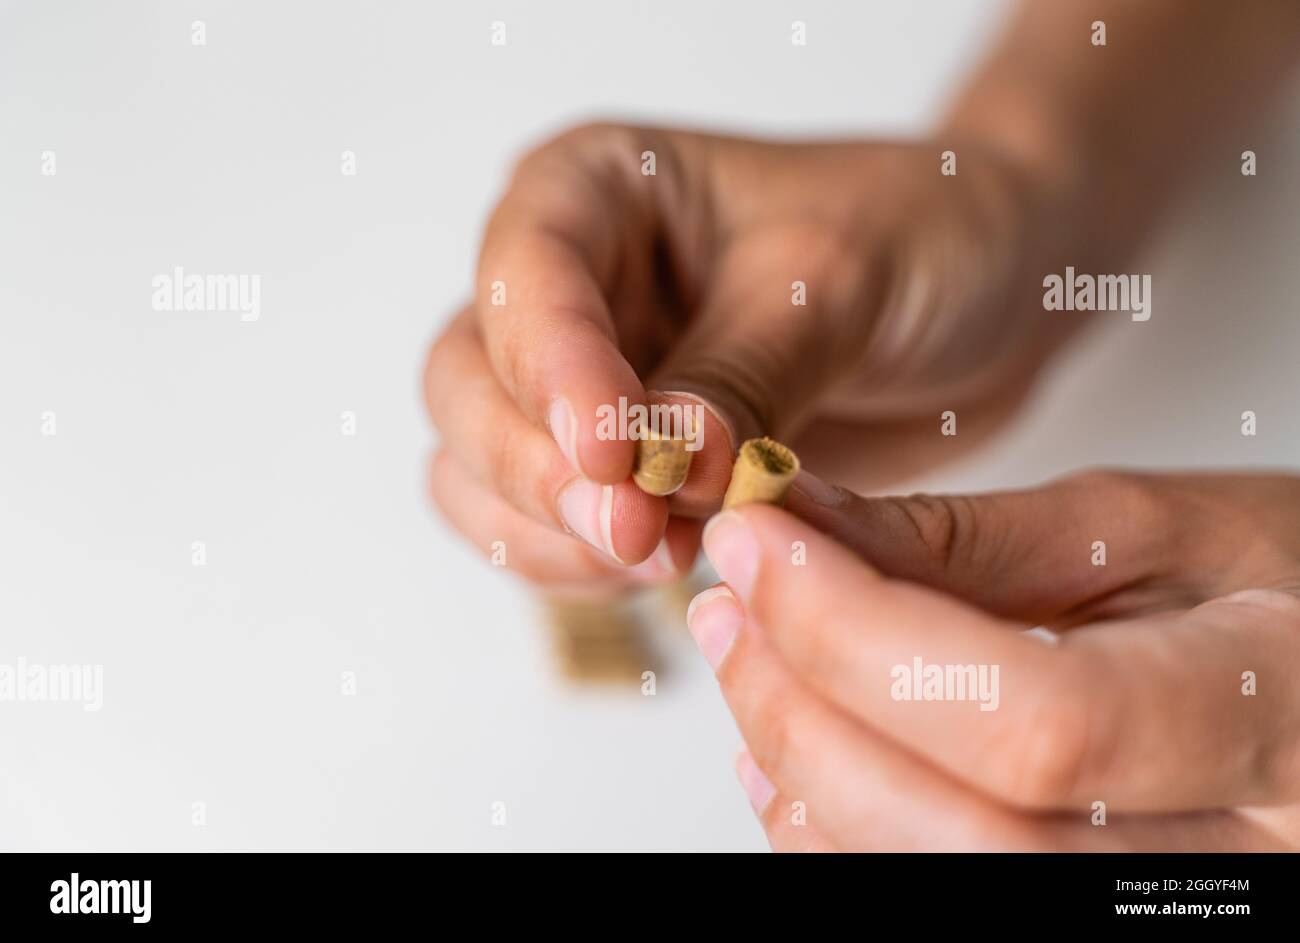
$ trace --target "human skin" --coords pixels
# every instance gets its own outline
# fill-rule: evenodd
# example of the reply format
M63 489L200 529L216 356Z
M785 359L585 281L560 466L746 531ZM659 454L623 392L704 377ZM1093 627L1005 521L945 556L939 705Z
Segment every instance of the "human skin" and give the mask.
M703 546L725 583L701 593L691 605L690 628L713 668L747 746L737 759L741 779L776 850L1292 850L1300 848L1300 570L1300 478L1280 475L1148 475L1089 471L1031 491L976 496L860 498L802 475L785 511L757 504L724 512L708 523ZM974 700L895 700L891 670L920 656L926 665L997 665L1000 691L995 710L982 711ZM1106 565L1096 565L1098 540L1106 542ZM1025 629L1051 626L1056 641Z
M718 510L738 442L765 433L794 446L807 469L860 490L878 488L980 441L1017 409L1039 373L1080 324L1042 310L1042 275L1063 270L1122 273L1179 184L1198 169L1237 174L1243 121L1275 98L1300 49L1300 3L1268 0L1229 5L1195 0L1029 0L934 133L918 141L767 142L664 129L591 124L560 135L523 158L484 235L474 298L430 350L426 397L442 442L429 471L432 495L452 524L483 551L504 539L514 571L553 589L612 591L630 583L670 579L694 561L704 521ZM1296 482L1283 478L1148 478L1093 474L1019 498L850 499L806 476L785 511L752 506L716 517L705 547L726 583L695 605L691 621L748 743L738 767L776 849L1258 849L1296 847L1300 644ZM667 499L645 495L629 479L635 443L595 437L599 406L647 400L647 391L685 391L707 404L703 445L684 488ZM919 655L929 664L999 664L1005 686L996 712L966 702L891 701L889 669ZM1055 648L1017 630L1042 621L1064 630ZM758 563L726 544L727 532L752 535ZM958 440L940 437L940 412L961 415ZM1092 566L1093 541L1108 541L1108 565ZM1107 23L1107 46L1088 42L1094 20ZM791 305L792 282L807 284L807 306ZM942 152L956 153L957 175L940 174ZM1093 825L1093 802L1106 803L1107 825ZM807 565L792 566L793 542L804 543ZM656 175L641 174L645 151L656 154ZM1243 672L1257 674L1258 692L1243 694ZM791 803L804 802L806 825L793 824Z
M460 315L433 348L427 373L428 406L443 438L432 472L433 495L448 518L482 548L499 539L518 549L511 568L550 586L663 578L690 567L702 520L719 508L738 443L766 432L792 442L806 463L839 480L862 484L850 472L923 423L918 443L934 440L941 410L961 412L964 444L975 442L987 416L1005 414L1066 331L1065 322L1044 317L1036 272L1049 223L1025 223L1036 197L1011 165L971 145L955 179L938 175L940 149L931 144L841 143L779 145L679 132L595 125L567 133L524 160L487 230L480 268L481 295L490 299L492 282L505 282L508 305L477 304ZM667 499L643 494L630 479L634 443L596 438L597 409L606 404L646 402L648 390L692 393L706 403L702 441L685 486ZM657 175L641 176L640 153L657 153ZM791 283L807 284L807 306L791 305ZM896 447L895 454L926 462L926 452Z
M1230 130L1273 97L1300 44L1300 4L1263 0L1234 6L1182 0L1026 2L934 134L918 141L767 142L676 130L597 124L565 132L524 157L485 230L474 299L432 346L426 369L425 396L442 441L429 471L432 495L451 523L486 554L499 539L511 548L511 570L550 588L614 590L629 583L670 579L694 560L703 519L718 509L737 443L767 433L793 446L808 469L863 491L878 489L977 444L1012 414L1052 355L1084 320L1042 310L1042 275L1058 271L1122 272L1178 180L1199 164L1235 167L1241 147ZM667 499L645 495L629 479L635 443L596 438L598 407L647 401L647 391L687 391L708 403L703 440L685 487ZM940 414L950 409L961 417L961 437L940 437ZM1092 46L1090 23L1105 20L1108 45ZM956 154L956 176L940 173L945 150ZM806 306L791 304L795 281L806 284ZM641 173L647 150L657 158L653 177Z

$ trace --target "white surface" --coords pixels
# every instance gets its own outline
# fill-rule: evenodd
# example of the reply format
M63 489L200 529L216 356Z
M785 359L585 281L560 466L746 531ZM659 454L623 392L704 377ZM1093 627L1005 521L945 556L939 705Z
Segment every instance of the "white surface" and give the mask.
M776 133L899 133L923 128L997 21L998 3L455 3L29 3L0 5L0 662L102 663L105 706L0 703L0 847L18 849L765 848L730 767L737 736L707 669L684 636L674 637L657 696L577 694L555 679L525 591L482 562L432 515L423 493L423 463L432 441L417 394L426 343L468 288L479 228L511 161L526 143L569 122L601 115ZM1087 464L1192 465L1298 462L1300 140L1293 120L1226 152L1218 190L1184 210L1185 226L1155 254L1153 320L1115 323L1082 346L1012 433L974 459L919 484L952 490L1017 485ZM195 272L262 274L262 318L152 310L150 279L177 264ZM1258 179L1236 176L1236 154L1249 145L1261 153ZM1239 436L1241 410L1259 413L1259 437ZM791 20L808 21L809 46L789 45ZM357 412L358 436L339 436L340 411ZM57 151L58 176L40 176L41 151ZM488 44L493 19L507 22L507 47ZM357 152L358 176L339 174L341 151ZM358 673L358 696L340 696L342 671ZM208 567L190 565L193 540L207 542ZM208 46L189 44L194 19L206 21ZM58 436L40 435L44 411L57 412ZM507 827L491 826L492 802L507 803ZM208 825L190 824L194 801L207 803Z

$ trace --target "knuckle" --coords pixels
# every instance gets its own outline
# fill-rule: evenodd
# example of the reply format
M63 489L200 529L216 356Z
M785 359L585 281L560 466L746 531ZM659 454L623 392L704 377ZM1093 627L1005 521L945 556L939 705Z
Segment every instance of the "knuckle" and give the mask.
M487 432L485 470L493 491L522 513L532 514L539 496L536 491L530 490L529 483L537 484L537 475L530 474L517 440L501 431Z
M774 265L786 265L791 260L797 260L801 281L817 287L808 309L809 315L824 321L826 327L843 332L842 323L847 320L858 322L871 319L844 318L845 311L858 310L863 288L863 278L875 269L872 252L850 228L825 219L812 217L755 227L739 237L733 248L733 265L741 271L764 272L773 270Z
M512 184L525 180L535 172L550 170L559 160L568 165L575 153L582 154L611 147L620 147L634 145L637 138L637 130L629 126L607 121L589 121L574 125L527 149L515 163L511 176Z
M564 139L564 134L546 139L540 143L534 144L525 149L515 160L510 176L510 182L516 183L527 178L530 173L540 165L545 165L550 161L556 150Z
M1070 806L1078 801L1100 754L1103 737L1099 736L1098 726L1103 717L1085 683L1067 682L1064 688L1054 683L1052 689L1043 691L1041 704L1024 715L1029 721L1005 732L1006 739L991 751L985 769L990 790L1000 798L1018 807L1041 810Z
M437 427L440 417L444 420L461 396L457 384L463 381L467 371L461 369L467 353L467 345L480 343L474 334L472 305L466 305L454 316L429 346L423 366L422 383L425 403L431 419Z
M936 567L944 572L973 563L982 540L979 519L971 499L966 496L914 494L902 499L890 499L912 525L920 542L931 556Z
M676 363L672 371L673 383L707 390L710 401L736 420L738 441L774 428L777 413L775 396L769 385L769 377L781 375L780 353L768 345L736 338L729 341L729 347L722 350L693 350Z
M422 374L422 385L426 407L431 420L436 424L442 401L442 393L439 383L439 372L437 368L440 361L444 343L444 337L439 337L430 346L426 356Z
M746 740L758 764L774 781L783 778L783 773L795 760L798 739L796 729L801 723L801 709L790 705L789 699L768 695L760 698L754 706L751 731L746 731Z
M443 355L447 340L448 332L443 330L429 345L425 358L423 376L427 387L436 376L435 369Z
M1090 498L1083 505L1094 520L1118 525L1123 530L1139 529L1154 550L1164 546L1176 551L1180 535L1186 532L1186 515L1190 509L1177 492L1158 476L1112 469L1087 469L1065 477L1060 484Z
M745 239L741 246L744 252L760 260L775 258L797 258L804 262L820 262L828 265L836 260L848 260L851 250L846 247L844 235L835 227L819 219L810 218L794 220L754 230Z
M762 606L766 611L760 618L774 646L800 673L813 687L826 691L835 691L848 698L858 686L847 657L858 640L852 634L853 626L845 621L843 614L843 600L834 594L818 590L815 585L809 585L806 592L799 592L795 584L790 584L784 592L795 590L799 601L798 607L782 606L780 612L772 603ZM784 567L779 571L798 577L810 576L808 568ZM761 594L757 599L765 600L767 594ZM772 585L770 578L764 578L768 586Z
M448 471L452 460L446 449L440 448L432 456L429 461L427 471L427 483L429 494L437 507L442 510L446 499Z
M490 358L494 369L507 391L515 396L533 388L533 368L536 363L535 339L527 331L513 327L493 333L493 341L490 345Z
M1112 469L1094 468L1074 473L1063 479L1063 483L1084 493L1103 496L1110 505L1119 509L1126 514L1140 514L1144 520L1165 510L1170 503L1167 494L1160 486L1157 477L1140 473Z
M627 140L636 134L635 129L631 126L610 120L595 119L580 122L568 128L554 139L559 143L581 146L589 146L594 143L602 143L612 140Z
M1019 760L1010 767L1018 772L1010 797L1016 804L1033 808L1048 808L1066 801L1074 795L1086 749L1087 721L1078 714L1059 709L1045 710L1024 742Z

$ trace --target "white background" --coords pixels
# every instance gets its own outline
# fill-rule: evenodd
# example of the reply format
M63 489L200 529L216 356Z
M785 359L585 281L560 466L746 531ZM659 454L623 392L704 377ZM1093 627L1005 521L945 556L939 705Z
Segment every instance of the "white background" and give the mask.
M102 663L105 706L0 703L0 847L18 849L765 848L730 767L737 737L709 672L683 633L665 628L659 694L579 692L557 679L527 591L459 542L428 508L422 467L434 441L419 404L418 374L427 344L468 288L481 224L512 161L526 144L579 119L611 117L772 134L902 134L923 131L1000 22L1000 2L873 2L273 3L269 2L73 3L0 3L0 662ZM1299 462L1300 126L1293 106L1281 120L1228 146L1210 185L1188 201L1141 271L1154 273L1153 320L1135 325L1120 314L1079 346L1008 434L972 459L907 486L967 490L1029 483L1084 465L1255 465ZM154 312L150 280L180 264L193 272L261 274L263 315ZM1239 153L1258 150L1260 176L1239 176ZM1259 413L1258 437L1239 435L1242 410ZM792 20L808 22L808 47L790 45ZM339 435L341 411L357 412L357 437ZM507 22L507 46L489 45L492 20ZM341 672L357 673L358 696L340 695ZM194 540L207 542L207 568L190 565ZM192 21L206 22L207 47L190 45ZM57 152L57 177L39 173L44 150ZM506 802L508 826L491 826L492 802ZM340 174L342 151L357 153L357 176ZM43 412L57 413L57 437L40 435ZM194 801L207 803L207 826L190 824Z

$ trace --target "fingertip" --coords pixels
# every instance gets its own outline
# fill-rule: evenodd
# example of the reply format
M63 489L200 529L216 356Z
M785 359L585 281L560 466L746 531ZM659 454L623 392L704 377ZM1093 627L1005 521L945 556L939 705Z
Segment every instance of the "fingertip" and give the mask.
M635 452L631 442L601 439L599 406L596 410L582 410L584 414L589 412L597 416L589 423L584 423L568 397L561 394L552 398L548 413L548 430L572 469L593 482L609 485L620 483L630 476Z
M834 543L833 539L824 533L816 526L786 508L760 502L753 502L732 507L710 519L706 525L706 534L714 521L726 515L734 514L745 523L765 552L779 552L783 549L788 550L793 541Z
M594 481L613 485L627 481L632 473L635 455L635 443L624 439L608 438L602 424L606 403L599 403L589 409L586 417L580 416L576 428L573 462L579 472ZM617 409L616 398L610 408Z
M702 540L705 553L716 572L733 587L742 600L749 604L762 587L774 592L816 593L823 580L838 575L876 580L880 575L856 555L808 523L783 509L768 504L754 503L730 508L712 517L705 526Z
M694 567L701 545L703 522L670 515L665 530L665 539L675 572L680 575L688 574Z
M643 563L659 550L666 533L668 521L667 500L645 493L628 479L619 483L608 487L611 498L611 505L607 519L601 522L606 529L605 537L615 559L626 565L631 566Z
M730 479L735 457L735 444L731 427L712 406L708 401L692 393L678 392L651 392L648 397L653 401L676 405L688 409L698 432L693 443L694 451L686 481L682 487L670 497L670 509L674 515L704 519L718 510Z
M709 518L704 527L705 541L707 545L709 533L718 529L717 524L725 520L740 520L761 541L772 539L784 539L784 535L791 529L811 529L788 511L770 504L755 502L733 506L718 513Z
M628 436L629 410L645 402L645 395L630 368L620 357L617 362L606 362L602 369L591 362L574 363L557 378L547 411L548 425L552 436L572 467L586 478L602 484L616 485L628 480L633 470L636 443ZM578 376L578 369L586 371L599 370L597 377Z

